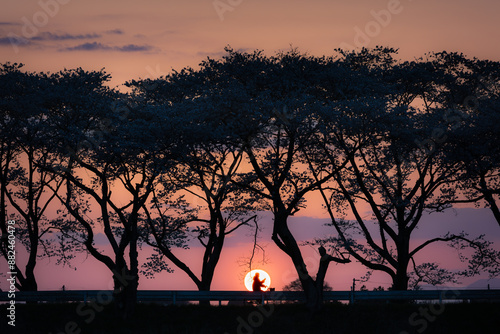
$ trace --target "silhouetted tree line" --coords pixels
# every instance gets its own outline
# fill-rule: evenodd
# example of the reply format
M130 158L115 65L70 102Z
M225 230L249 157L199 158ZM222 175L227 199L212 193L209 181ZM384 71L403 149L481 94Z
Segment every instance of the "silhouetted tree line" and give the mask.
M39 256L56 256L59 262L69 264L76 251L85 251L105 265L113 275L116 306L124 317L132 315L141 270L146 276L175 267L184 271L200 290L209 290L226 236L243 226L253 225L259 211L272 212L272 241L292 259L311 311L321 308L324 279L330 261L345 263L356 260L371 270L385 271L392 279L392 289L404 290L421 282L437 284L486 271L494 276L499 274L499 253L484 236L470 237L467 233L438 235L419 244L411 238L425 212L441 211L461 202L490 208L500 226L499 195L500 63L447 52L431 53L412 61L396 60L397 50L381 47L356 51L337 50L335 56L312 56L293 50L269 56L260 51L245 53L227 48L223 58L203 60L197 69L185 68L157 79L132 80L126 83L127 93L106 86L110 74L78 68L54 73L26 72L19 63L0 64L0 228L2 235L1 253L7 257L6 220L17 219L17 238L30 255L24 268L17 264L18 290L36 290L35 266ZM306 197L313 192L321 198L331 221L331 234L309 242L319 246L319 271L314 274L308 272L299 244L288 226L288 218L306 206ZM469 267L459 274L440 267L434 262L417 263L416 253L435 242L446 242L457 248ZM205 247L199 276L178 256L177 249L187 247L193 238ZM141 244L153 246L156 252L145 264L137 262ZM94 237L102 232L113 253L102 253Z

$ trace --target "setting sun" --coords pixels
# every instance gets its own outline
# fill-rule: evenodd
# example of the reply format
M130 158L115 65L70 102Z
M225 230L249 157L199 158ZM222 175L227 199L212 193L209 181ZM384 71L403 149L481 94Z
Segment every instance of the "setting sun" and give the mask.
M259 269L254 269L247 273L244 280L245 287L250 291L253 291L252 287L255 274L257 273L259 274L259 278L260 280L265 286L262 291L267 291L269 288L271 283L271 279L269 274L263 270Z

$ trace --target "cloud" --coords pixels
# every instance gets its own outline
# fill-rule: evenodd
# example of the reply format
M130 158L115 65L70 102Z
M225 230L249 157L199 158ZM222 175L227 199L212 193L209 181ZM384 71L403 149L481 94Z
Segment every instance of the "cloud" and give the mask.
M142 45L128 44L128 45L117 47L119 51L128 52L147 51L152 51L153 49L153 47L148 45Z
M112 45L95 41L95 39L99 39L103 37L103 34L109 34L120 35L125 33L120 29L114 29L101 32L102 33L91 33L75 34L58 32L42 32L31 38L26 38L13 34L0 36L0 46L37 46L41 48L55 48L62 52L81 51L106 51L130 53L147 52L156 52L160 51L158 48L148 44L136 44ZM64 45L58 45L57 42L85 40L90 40L94 39L94 40L72 46ZM57 43L56 44L48 45L43 44L48 41Z
M86 39L99 38L102 36L99 34L94 33L88 34L67 34L69 33L60 34L48 32L44 32L40 33L36 36L31 39L40 41L45 40L55 41L70 40L77 40Z
M0 46L6 45L17 46L37 46L40 48L44 48L48 46L42 44L45 41L58 41L79 40L100 38L102 35L96 33L82 34L56 33L48 32L42 32L31 38L25 38L10 32L7 36L0 36Z
M96 42L90 43L85 43L75 46L62 49L59 51L106 51L129 52L138 52L153 51L156 49L152 46L148 45L141 45L131 44L120 46L111 46Z
M108 30L104 32L107 34L115 34L120 35L124 34L124 31L121 29L111 29L113 30Z
M14 46L25 45L30 44L30 40L15 35L11 35L13 36L0 37L0 45L16 45Z
M104 45L104 44L96 42L93 42L89 43L85 43L72 47L68 47L60 50L63 51L87 51L106 50L110 50L113 48L112 47Z

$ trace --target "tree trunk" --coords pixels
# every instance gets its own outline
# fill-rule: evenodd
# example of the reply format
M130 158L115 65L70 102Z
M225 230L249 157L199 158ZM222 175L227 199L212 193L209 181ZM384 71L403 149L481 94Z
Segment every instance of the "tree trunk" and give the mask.
M211 285L216 267L219 261L220 257L223 247L225 236L225 231L222 227L218 235L215 230L211 230L210 239L205 250L202 268L201 279L198 285L199 291L210 291ZM223 222L223 218L221 215L217 215L217 217L212 219L210 225L213 226L222 226ZM211 302L207 300L205 301L199 301L199 305L209 306Z
M300 250L296 241L289 229L287 225L287 215L276 212L274 219L274 224L273 239L280 249L281 249L289 255L296 269L306 297L306 306L310 311L311 313L315 313L321 309L322 305L322 296L318 292L315 282L308 272Z
M38 247L38 231L36 231L37 235L33 238L31 238L31 247L27 265L25 269L25 280L23 284L23 291L37 291L37 284L34 272L37 263Z
M410 255L410 237L409 233L405 229L404 221L402 218L402 222L398 224L399 228L399 238L397 241L397 259L396 274L392 277L393 281L392 290L404 291L408 290L408 282L409 280L407 271L410 260L409 253ZM400 215L403 216L403 214Z
M19 275L19 268L16 266L18 273L17 277L18 283L16 286L17 287L19 291L38 291L37 282L33 270L30 270L27 266L24 277L21 275ZM27 301L27 304L38 304L38 301L34 300L32 301Z
M306 299L306 306L312 315L318 312L322 309L323 304L322 287L318 289L317 283L310 277L305 280L301 280L303 289L305 293Z
M403 274L398 271L393 281L392 289L395 290L400 291L404 291L408 290L408 278L405 272L404 274Z
M113 277L114 283L114 290L113 294L114 298L117 315L123 319L130 319L134 313L137 300L138 276L131 273L126 267L122 267L117 273L116 271Z
M495 199L494 198L491 192L492 191L484 190L483 193L487 202L489 205L489 207L493 214L499 226L500 226L500 210Z
M320 256L321 256L317 275L316 276L316 280L313 282L315 287L315 295L311 295L309 298L310 304L308 306L311 311L315 313L319 312L323 306L323 297L324 281L330 262L334 261L338 263L349 263L351 260L344 258L340 258L334 257L326 253L326 249L322 246L317 249Z
M20 291L38 291L38 289L36 279L33 273L26 273L26 276L22 282L22 283L19 288Z
M403 260L400 256L398 260L398 265L396 269L396 274L393 278L393 283L392 288L393 290L404 291L408 290L408 285L409 277L408 279L407 269L409 261L405 258Z
M128 270L123 258L116 262L121 263L121 272L126 274L121 277L114 276L115 282L115 298L118 314L123 319L129 319L133 316L137 302L137 292L139 280L138 269L138 251L137 247L138 237L137 223L138 218L137 213L140 206L138 196L140 189L139 185L136 185L136 191L134 194L134 204L132 214L129 219L130 229L129 254L130 269Z
M201 280L197 283L198 291L210 291L216 266L219 260L222 248L223 238L222 241L217 239L216 244L213 249L213 251L209 254L205 254L207 260L209 261L204 262L202 269ZM199 305L209 306L211 301L199 301Z
M202 281L200 285L198 286L198 290L201 291L210 291L210 283L204 282ZM206 306L210 306L210 301L208 300L199 300L199 305Z

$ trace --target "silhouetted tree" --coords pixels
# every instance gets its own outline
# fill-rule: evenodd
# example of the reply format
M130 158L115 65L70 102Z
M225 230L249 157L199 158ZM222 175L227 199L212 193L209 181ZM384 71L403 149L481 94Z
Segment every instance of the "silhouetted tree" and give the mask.
M145 110L137 110L126 104L126 99L104 85L110 76L102 71L90 72L77 69L64 71L51 76L54 82L53 103L54 115L51 120L51 128L54 134L48 143L59 158L59 164L45 167L65 180L65 192L58 191L57 196L65 207L69 216L59 224L61 231L77 244L83 244L88 252L112 272L114 283L114 296L118 312L125 318L130 317L134 310L139 277L138 264L139 225L141 218L141 210L150 197L154 184L159 172L160 161L165 158L166 153L157 155L160 149L159 136L165 132L173 135L172 123L158 121L155 115ZM95 235L102 231L112 250L112 257L103 253L95 243ZM97 221L88 216L91 208L99 213ZM168 152L161 146L162 152Z
M251 172L242 173L235 183L250 194L257 201L273 213L273 231L272 238L276 245L290 257L298 273L306 295L308 307L314 312L321 307L323 281L327 266L331 261L348 262L349 260L323 254L316 280L309 275L300 249L294 236L288 226L288 218L302 208L305 201L304 196L316 188L327 179L315 181L307 171L301 170L304 161L301 155L313 144L316 122L313 111L321 106L323 102L316 99L317 90L315 86L319 81L317 75L328 65L328 60L310 58L293 51L268 58L258 51L251 53L242 53L227 49L227 55L220 60L207 60L205 72L217 74L206 80L216 95L228 101L224 107L217 109L217 116L221 118L234 129L230 134L235 136L234 141L244 150L246 161L251 167Z
M461 163L448 161L445 154L452 148L446 141L446 137L458 128L454 122L461 122L461 110L450 111L442 101L442 91L446 91L446 73L429 65L424 61L399 64L390 56L395 50L375 50L371 52L364 50L344 55L346 63L354 60L353 67L358 68L363 64L369 75L380 78L377 87L368 87L368 96L335 105L347 119L347 129L339 128L338 124L323 120L324 130L337 140L338 146L350 160L346 168L335 172L334 183L322 185L320 191L328 211L337 236L317 241L321 244L329 243L335 249L342 248L368 268L385 272L391 276L394 290L407 290L409 280L409 267L412 266L418 281L435 280L439 275L439 281L454 280L455 275L446 270L439 269L436 263L416 264L415 255L427 246L437 242L459 242L484 253L486 245L481 238L471 239L464 234L437 236L412 246L412 233L417 229L423 213L436 210L440 202L439 196L446 195L462 168ZM326 147L319 162L336 164L336 154ZM349 210L353 215L355 220L348 220L341 217ZM368 207L372 214L368 219L363 212ZM382 95L373 93L382 88ZM374 57L382 51L383 56Z
M7 238L7 219L14 219L15 236L18 241L17 245L16 254L20 254L19 247L24 246L28 255L24 270L21 264L21 257L17 257L12 271L16 272L16 287L21 291L36 291L38 287L35 275L35 268L39 257L52 255L56 246L55 240L48 234L51 229L50 219L46 216L46 212L55 196L50 190L48 186L58 189L63 181L37 166L52 161L53 157L50 151L40 146L40 142L44 140L47 135L45 125L48 113L45 104L45 92L49 86L47 76L41 73L21 72L22 64L7 64L0 65L0 111L2 115L0 129L1 138L0 215L0 229L2 233L0 249L2 255L6 260L12 248L8 247Z
M498 274L500 253L482 235L473 239L464 233L436 236L415 245L413 236L425 212L441 211L459 202L486 204L499 221L498 115L500 66L498 62L482 61L444 52L409 62L395 60L396 49L378 47L353 52L340 50L333 57L315 57L293 50L266 57L262 51L247 53L227 49L224 58L203 60L198 69L187 68L156 80L131 81L127 84L134 91L127 96L105 86L110 76L103 71L66 70L51 75L21 72L19 64L5 64L0 67L0 208L1 252L5 258L8 210L15 209L24 225L19 236L30 254L24 274L19 275L18 289L36 289L34 270L39 248L52 255L46 232L56 227L61 261L71 260L71 253L83 248L112 271L117 309L125 319L133 313L139 279L138 248L143 241L159 250L146 266L153 272L169 268L164 257L186 273L201 290L209 290L227 235L255 219L254 212L267 210L273 214L272 241L292 259L310 311L320 310L325 277L330 262L348 263L352 257L370 269L385 272L392 278L393 289L404 290L421 282L435 284L456 279L456 275L432 262L416 263L416 254L435 242L446 242L459 250L470 266L458 274L473 275L483 271ZM321 195L331 220L334 236L318 238L319 270L314 276L309 273L296 237L289 228L288 219L306 205L306 196L316 191ZM196 238L205 248L199 277L179 257L174 248L187 248L189 238ZM55 197L65 207L61 217L46 218L44 214ZM103 233L113 252L105 255L95 241L98 233ZM364 213L367 208L372 212L369 218Z
M221 255L226 236L255 219L247 202L248 200L232 182L241 164L243 152L229 141L231 129L224 124L224 120L216 118L211 112L218 109L226 100L217 100L212 87L206 87L204 81L206 73L199 73L188 69L157 80L132 81L127 85L134 88L134 98L142 102L145 108L155 108L158 114L164 113L177 116L182 119L180 144L182 152L170 166L164 166L155 188L151 208L144 208L147 218L145 241L158 251L145 266L149 274L168 269L163 260L164 256L190 277L200 291L209 291L215 270ZM175 247L188 248L184 240L191 237L196 238L204 248L200 277L195 274L176 253ZM171 233L176 233L176 238L170 238ZM186 195L192 199L186 201ZM167 136L166 141L172 140Z
M491 210L500 227L500 210L498 204L500 197L500 150L498 145L500 132L500 67L498 62L466 58L463 54L442 52L434 55L432 59L436 66L446 72L448 78L442 100L444 105L450 110L458 110L462 113L453 126L457 129L448 136L447 140L452 148L448 150L447 157L451 163L461 163L462 168L457 178L457 182L450 185L455 191L450 191L447 197L443 197L441 205L457 203L473 203L487 207Z

